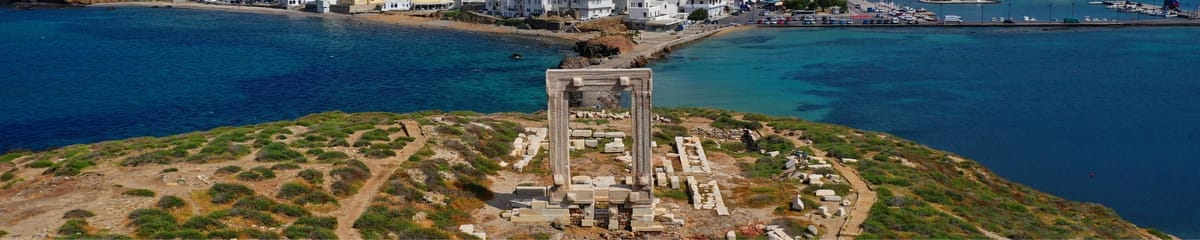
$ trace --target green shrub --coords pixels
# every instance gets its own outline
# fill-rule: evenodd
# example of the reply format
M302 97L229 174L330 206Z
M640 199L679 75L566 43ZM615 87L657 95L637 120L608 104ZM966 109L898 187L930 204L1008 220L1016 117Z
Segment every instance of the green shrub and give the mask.
M329 203L336 204L339 202L333 196L321 191L312 191L308 193L303 195L302 195L294 200L293 202L299 205L314 204L322 204Z
M281 239L281 237L278 233L272 232L263 231L255 229L248 229L242 229L242 234L243 234L253 239L267 240L268 239Z
M87 218L95 216L95 214L89 211L81 209L74 209L69 211L65 212L62 218L64 219Z
M332 230L324 228L314 226L304 225L292 225L287 227L284 231L285 236L291 239L336 239L337 237Z
M266 145L261 149L256 157L256 161L287 161L289 160L304 161L304 155L291 149L287 145L277 142L273 142Z
M276 177L274 171L265 167L260 166L252 168L248 171L244 172L238 174L238 179L245 181L258 181L267 179L271 179Z
M306 169L298 173L298 176L311 184L318 185L322 184L323 182L324 173L320 171L313 169Z
M52 166L55 164L51 161L46 159L40 159L35 161L34 161L26 165L27 168L47 168Z
M279 163L281 164L276 164L271 166L270 169L273 170L290 170L299 169L301 168L298 164L294 163Z
M390 141L392 140L388 137L389 133L384 130L378 129L366 132L360 137L360 140L369 141Z
M224 219L230 217L239 217L245 220L254 222L258 225L270 227L277 227L281 224L268 213L262 211L244 208L233 208L226 210L221 210L210 212L208 216L215 219Z
M2 174L0 174L0 182L7 181L8 181L15 178L16 177L12 170L8 171L10 172L6 172Z
M87 221L83 219L70 219L58 228L57 233L60 235L68 236L75 235L86 235L90 234L87 231L89 225Z
M191 229L205 231L209 231L227 228L227 226L216 219L208 216L202 215L197 215L190 218L181 226L186 229Z
M344 138L338 138L330 140L329 145L329 146L334 147L349 147L350 145L348 141Z
M266 197L258 195L254 195L256 196L243 197L236 201L232 208L239 209L245 209L261 211L265 211L270 210L271 207L277 204L277 203L270 199Z
M222 167L218 169L214 172L215 175L230 174L238 173L239 172L243 170L240 166L236 166L230 165L232 166L228 166Z
M340 180L332 183L330 187L330 190L332 194L345 197L346 196L352 195L357 192L361 185L356 182L352 182Z
M161 170L160 173L167 173L174 172L178 172L178 169L176 168L168 168Z
M185 201L181 198L171 195L166 195L161 198L156 204L157 207L165 209L173 209L182 207L186 205Z
M685 200L685 201L689 199L689 196L684 192L680 190L676 190L673 189L671 190L656 191L655 193L656 197L676 199L681 200Z
M178 155L178 153L173 153L167 150L159 150L141 154L136 156L130 157L124 160L119 164L122 166L138 166L146 164L154 163L159 164L167 164L173 162L176 157L172 155ZM186 155L186 151L182 153Z
M210 239L236 239L240 238L240 232L233 230L227 230L224 229L220 230L209 231L205 238Z
M376 146L360 148L359 151L361 153L365 156L369 158L378 159L396 156L396 153L388 146L384 145L384 147L378 148Z
M724 129L747 129L756 130L761 128L762 126L759 122L744 121L740 121L728 116L722 116L710 124L712 127Z
M143 237L151 237L158 233L168 231L173 231L178 229L178 223L174 216L162 209L137 209L130 213L128 218L133 220L132 225L137 226L136 235Z
M277 191L276 197L282 199L291 199L297 196L305 194L313 190L308 187L308 186L300 183L294 182L289 182L281 185L278 193Z
M0 163L3 163L10 162L16 159L30 154L32 152L26 151L13 151L0 155ZM0 235L1 238L4 235Z
M303 217L299 219L293 224L298 225L306 225L324 228L329 229L335 229L337 224L337 218L333 217Z
M795 147L793 143L788 139L782 136L776 135L770 135L760 140L759 140L757 144L760 149L770 152L771 151L778 151L784 154L790 153Z
M211 202L220 204L229 203L243 196L251 196L255 194L255 191L244 185L223 183L216 183L206 192L211 198Z
M123 192L123 195L135 196L148 197L153 197L155 196L155 192L145 189L134 189Z
M782 173L782 171L785 165L783 161L767 157L763 157L756 160L753 164L749 166L747 173L748 176L754 178L770 178Z
M203 239L205 236L205 234L197 230L191 229L182 229L184 230L168 231L158 232L151 237L157 239Z
M339 151L328 151L330 152L325 152L321 153L317 156L318 160L323 161L327 161L344 160L349 158L349 157L346 153Z
M312 213L302 207L294 205L286 204L279 204L271 207L270 212L280 214L291 217L306 217L311 215Z

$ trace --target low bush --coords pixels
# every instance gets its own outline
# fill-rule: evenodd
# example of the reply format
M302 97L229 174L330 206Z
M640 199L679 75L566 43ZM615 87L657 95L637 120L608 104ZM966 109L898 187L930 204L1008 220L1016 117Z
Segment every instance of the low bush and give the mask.
M174 172L178 172L178 169L176 168L168 168L161 170L160 173L167 173Z
M299 219L293 224L298 225L306 225L324 228L329 229L335 229L337 224L337 218L333 217L303 217Z
M302 207L296 205L284 204L279 204L271 207L270 212L280 214L291 217L306 217L311 215L312 213Z
M790 153L795 147L793 143L788 139L782 136L778 135L770 135L760 140L759 140L757 144L760 149L770 152L773 151L777 151L784 154Z
M256 157L256 161L287 161L291 160L298 161L304 161L304 157L302 153L292 150L285 144L277 142L273 142L266 145L261 149Z
M669 190L659 191L655 192L656 197L676 199L681 200L685 200L685 201L689 199L688 194L680 190L676 190L672 189L673 190Z
M166 195L161 198L155 205L160 208L165 209L173 209L182 207L186 205L185 201L181 198L171 195Z
M265 211L269 210L274 206L278 204L270 199L266 197L259 195L254 196L244 197L236 201L232 208L239 209L245 209L261 211Z
M273 170L290 170L299 169L301 168L298 164L294 163L279 163L281 164L276 164L271 166L270 169Z
M242 230L241 233L247 236L252 239L281 239L281 237L278 233L258 230L254 229L247 228Z
M8 172L6 172L2 174L0 174L0 182L7 181L8 181L15 178L16 176L11 170Z
M229 166L222 167L218 169L214 172L215 175L232 174L242 171L242 168L239 166L231 166L233 165Z
M79 218L79 219L92 217L96 215L95 214L89 211L81 209L75 209L67 211L62 218L65 219L74 219Z
M330 152L326 152L320 153L317 157L317 159L321 161L329 161L344 160L349 158L349 157L346 153L339 151L328 151Z
M216 219L208 216L202 215L196 215L198 216L193 216L183 223L182 227L186 229L191 229L205 231L209 231L227 228L227 226Z
M153 197L155 196L155 192L145 189L131 189L133 190L128 190L122 193L123 195L134 196L149 197Z
M388 137L389 133L384 130L379 129L375 129L364 133L360 138L360 140L367 141L390 141L392 140Z
M57 229L57 233L64 236L85 235L89 235L88 231L89 225L87 221L83 219L71 219L67 221Z
M396 152L389 147L391 146L383 145L380 147L373 145L370 147L364 147L359 149L359 152L363 154L368 158L377 159L396 156Z
M27 164L26 167L29 168L47 168L52 166L55 164L51 161L46 159L40 159Z
M332 230L325 228L307 225L291 225L284 229L284 236L285 236L291 239L336 239L337 237Z
M746 168L746 175L753 178L770 178L782 173L785 164L783 161L767 157L762 157L757 160Z
M127 217L132 220L132 224L137 227L136 235L143 237L151 237L160 232L174 231L178 229L178 224L176 218L172 215L164 210L160 209L136 209Z
M238 174L238 179L245 181L258 181L267 179L271 179L276 177L274 171L265 167L259 166L260 167L255 167L247 171Z
M201 239L205 237L204 233L197 230L191 229L182 229L184 230L168 231L158 232L151 237L157 239Z
M223 230L216 230L208 232L205 238L208 239L237 239L241 237L239 231L222 229Z
M276 197L282 199L291 199L297 196L305 194L313 190L308 187L308 186L300 183L294 182L289 182L281 185L278 193L277 191Z
M312 169L306 169L298 173L298 177L310 183L310 184L319 185L323 183L324 173L318 170Z
M255 195L255 191L244 185L223 183L216 183L205 193L211 197L211 202L220 204L229 203L243 196L251 196Z
M299 205L306 205L324 204L328 203L337 204L338 202L335 197L324 192L320 191L312 191L308 193L296 198L293 202Z

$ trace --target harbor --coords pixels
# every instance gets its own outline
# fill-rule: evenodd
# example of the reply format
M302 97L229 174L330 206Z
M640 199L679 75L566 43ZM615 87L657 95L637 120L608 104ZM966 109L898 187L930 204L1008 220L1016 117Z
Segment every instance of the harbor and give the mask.
M850 0L853 7L843 11L834 10L827 12L801 11L778 11L756 10L759 17L741 22L747 25L762 27L945 27L1007 27L1011 26L1030 27L1121 27L1144 26L1199 26L1200 21L1196 21L1198 15L1196 10L1189 11L1179 7L1179 3L1175 1L1174 6L1167 8L1157 5L1128 1L1094 1L1078 7L1072 3L1069 8L1069 14L1055 16L1054 5L1049 4L1044 15L1031 16L1029 6L1020 6L1017 14L1013 14L1012 3L1001 5L998 12L996 7L988 8L990 14L985 14L985 4L975 4L977 14L966 14L959 8L951 14L940 14L943 8L939 4L937 12L924 8L919 8L891 2L875 2L856 0ZM1112 15L1103 10L1098 8L1102 6L1111 10ZM1076 14L1077 8L1086 8L1081 14ZM919 0L920 4L932 0Z

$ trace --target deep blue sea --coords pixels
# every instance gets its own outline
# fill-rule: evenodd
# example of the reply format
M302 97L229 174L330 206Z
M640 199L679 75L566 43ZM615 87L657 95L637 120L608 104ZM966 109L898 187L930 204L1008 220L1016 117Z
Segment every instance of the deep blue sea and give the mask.
M406 112L433 109L460 109L486 112L507 111L533 111L545 106L544 69L557 65L562 56L570 53L568 42L394 26L350 20L179 9L121 8L110 12L101 8L22 11L0 9L0 126L0 152L16 148L42 149L48 147L149 135L159 136L232 125L244 125L295 118L312 113L335 110ZM508 59L513 52L523 54L521 61Z
M888 132L975 159L1005 177L1068 199L1103 203L1140 226L1157 228L1185 238L1200 238L1200 135L1200 67L1200 28L1100 28L1065 31L1043 31L1039 28L842 30L826 29L760 29L724 35L679 48L664 61L654 63L657 106L704 106L791 116ZM35 149L148 135L161 136L219 127L291 119L311 113L336 110L409 112L418 110L535 111L545 107L544 71L568 53L568 42L393 26L346 20L175 9L123 8L113 11L89 9L18 11L0 9L0 117L0 151L22 148ZM524 60L508 60L510 53L522 53Z
M1102 203L1139 226L1157 228L1184 238L1200 238L1200 116L1200 28L1099 28L1047 32L1039 28L965 28L957 29L851 30L815 29L766 29L738 32L709 39L676 50L664 61L654 64L657 104L676 106L705 106L791 116L887 132L972 158L1007 178L1068 199Z

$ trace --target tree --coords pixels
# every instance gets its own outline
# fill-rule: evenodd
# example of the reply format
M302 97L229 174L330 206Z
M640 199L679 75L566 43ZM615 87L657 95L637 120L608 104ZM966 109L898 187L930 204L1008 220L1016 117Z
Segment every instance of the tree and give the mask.
M708 17L708 13L707 9L703 8L699 8L691 12L687 18L688 20L699 21L706 20Z
M783 5L789 9L796 10L803 10L808 8L811 1L812 0L785 0Z

